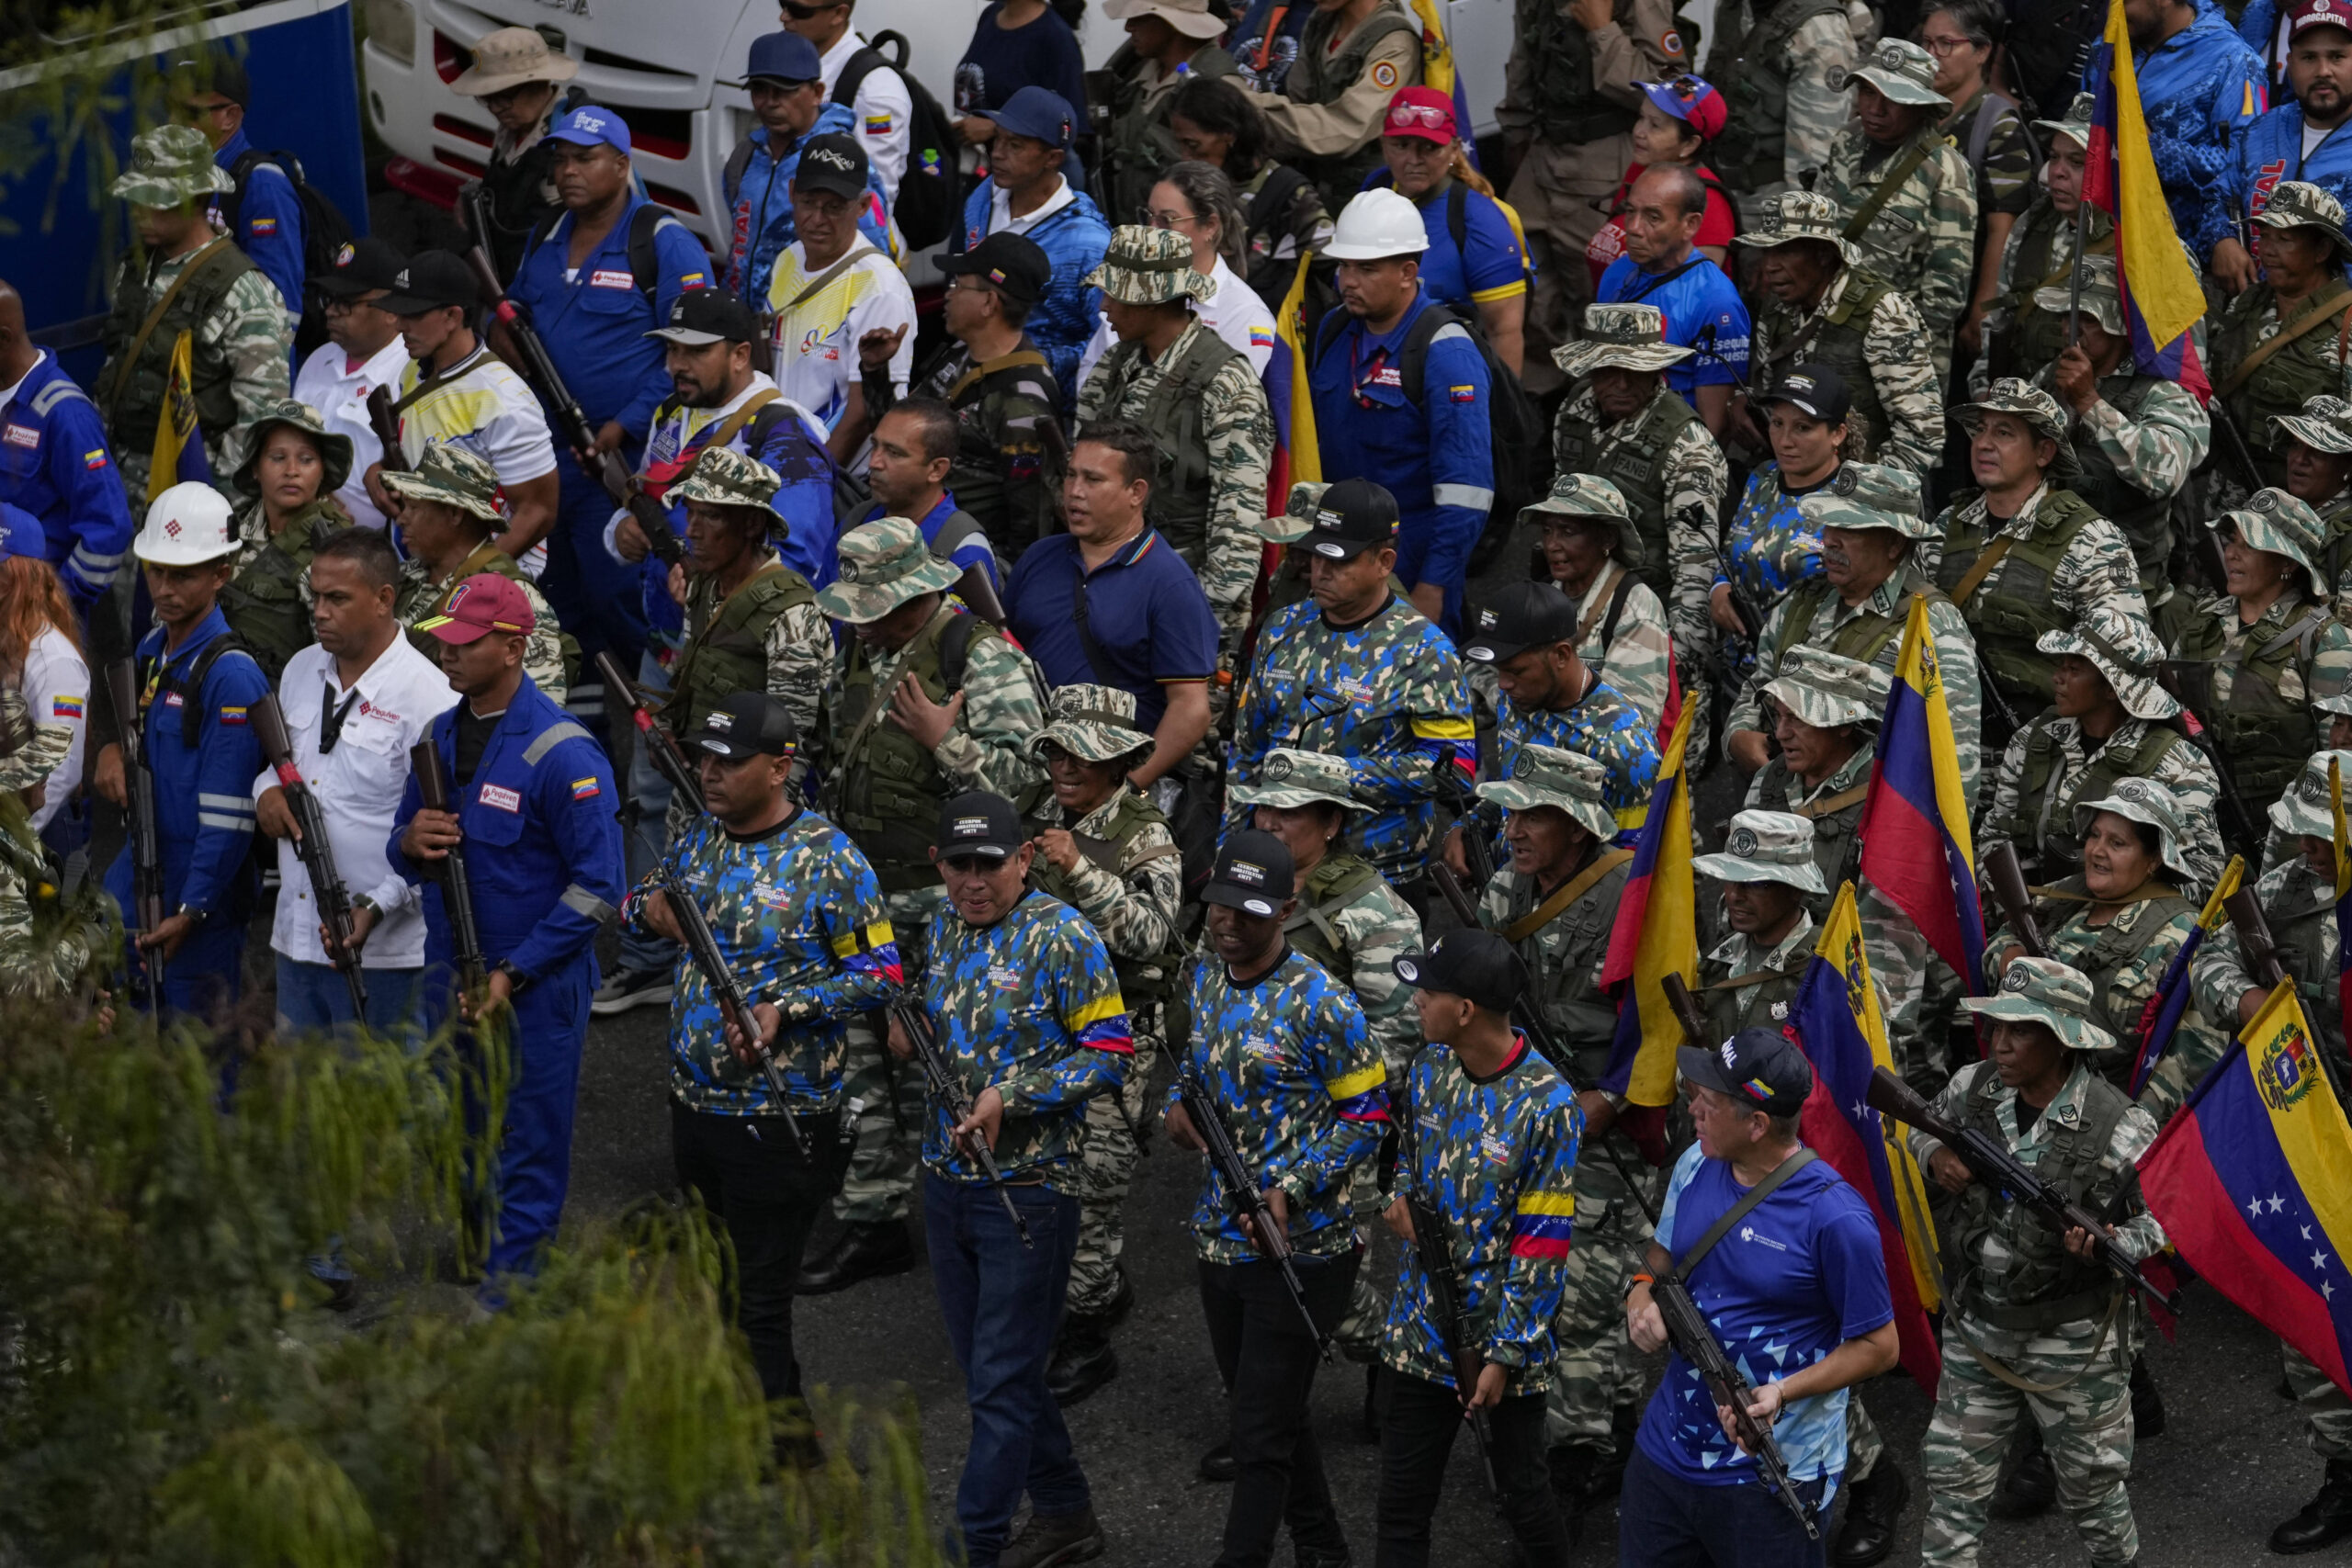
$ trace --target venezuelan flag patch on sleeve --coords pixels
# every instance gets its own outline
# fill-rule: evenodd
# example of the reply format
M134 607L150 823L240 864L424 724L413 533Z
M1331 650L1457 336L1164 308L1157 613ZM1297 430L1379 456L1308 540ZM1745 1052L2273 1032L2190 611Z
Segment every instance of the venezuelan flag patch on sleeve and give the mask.
M85 699L81 697L60 694L52 697L52 716L78 721L85 716Z
M892 132L895 122L894 116L888 113L870 114L864 117L864 133L868 136L886 136Z
M1454 385L1450 388L1451 400L1457 403L1474 403L1477 397L1477 389L1475 385Z
M83 459L86 469L95 470L107 467L107 456L104 447L85 453Z
M248 224L249 233L256 237L266 237L276 234L277 228L277 219L264 217L254 217Z
M243 727L246 725L248 710L245 706L224 706L220 709L220 723L225 727Z
M594 774L573 780L570 788L574 799L583 799L597 796L601 792L600 781Z

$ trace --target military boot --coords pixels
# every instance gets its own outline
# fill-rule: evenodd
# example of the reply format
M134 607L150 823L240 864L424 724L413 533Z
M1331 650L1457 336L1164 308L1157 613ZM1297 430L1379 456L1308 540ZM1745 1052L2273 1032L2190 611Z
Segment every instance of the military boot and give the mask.
M1069 1407L1083 1401L1117 1375L1118 1363L1110 1337L1112 1316L1108 1314L1067 1314L1057 1338L1047 1370L1047 1389L1060 1406Z
M2049 1510L2056 1497L2055 1475L2039 1428L2028 1416L2023 1421L2015 1466L1991 1500L1990 1514L1998 1519L2019 1519L2034 1517Z
M1093 1560L1103 1552L1107 1540L1091 1506L1073 1514L1050 1516L1034 1515L998 1556L999 1568L1050 1568Z
M1552 1487L1564 1515L1574 1519L1586 1508L1596 1470L1606 1464L1608 1457L1601 1444L1578 1441L1549 1448L1546 1455Z
M805 1264L794 1286L795 1294L806 1296L836 1292L868 1279L905 1273L913 1268L917 1258L908 1225L903 1222L848 1224L823 1255Z
M2269 1538L2270 1551L2281 1554L2299 1554L2319 1550L2352 1533L2352 1460L2338 1458L2327 1460L2323 1483L2314 1498L2290 1519L2278 1526Z
M2143 1356L2135 1356L2132 1363L2129 1388L2135 1441L2143 1441L2162 1435L2165 1428L2165 1412L2160 1390Z
M1217 1484L1233 1483L1238 1473L1238 1468L1229 1440L1224 1440L1204 1452L1197 1465L1198 1478L1204 1483Z
M1827 1561L1838 1568L1868 1568L1888 1557L1892 1549L1895 1526L1908 1499L1908 1483L1891 1454L1883 1454L1870 1474L1851 1486L1844 1525Z

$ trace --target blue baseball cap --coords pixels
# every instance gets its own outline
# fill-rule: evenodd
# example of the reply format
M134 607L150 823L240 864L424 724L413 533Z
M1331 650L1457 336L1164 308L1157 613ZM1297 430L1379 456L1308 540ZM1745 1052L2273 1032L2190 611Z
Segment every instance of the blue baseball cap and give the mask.
M626 156L631 152L630 136L627 125L617 113L602 106L583 105L568 113L548 134L548 140L585 146L608 145Z
M1703 141L1712 141L1723 132L1728 120L1728 107L1723 96L1709 82L1687 73L1668 80L1639 85L1649 100L1662 112L1689 125Z
M23 557L39 559L46 559L46 535L44 526L35 515L15 505L0 502L0 557Z
M1020 89L989 117L1001 130L1046 143L1050 147L1068 150L1072 143L1076 118L1068 101L1048 88L1030 85Z
M807 38L786 30L761 36L751 44L746 82L766 80L787 84L798 84L822 79L820 54Z

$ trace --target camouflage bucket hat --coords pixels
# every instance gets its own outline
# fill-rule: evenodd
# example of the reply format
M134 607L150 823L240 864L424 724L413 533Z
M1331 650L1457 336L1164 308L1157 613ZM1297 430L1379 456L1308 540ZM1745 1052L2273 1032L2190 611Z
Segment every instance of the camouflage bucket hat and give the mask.
M1619 829L1615 816L1602 798L1607 772L1600 762L1582 753L1529 743L1521 747L1513 758L1509 779L1480 784L1475 792L1479 798L1491 800L1510 810L1520 811L1547 807L1558 809L1600 839L1612 840Z
M2269 822L2277 831L2291 836L2305 836L2325 839L2333 838L2334 827L2329 772L2332 760L2340 771L2346 789L2352 791L2352 751L2324 750L2310 758L2297 781L2268 811Z
M1135 694L1121 689L1082 682L1059 687L1053 694L1048 725L1026 742L1031 755L1039 756L1045 744L1051 743L1086 762L1117 762L1154 745L1154 737L1138 728Z
M960 579L960 569L931 553L917 525L905 518L884 517L852 529L838 543L839 570L836 581L817 594L817 603L829 616L856 624L874 622L919 594L947 592Z
M1814 823L1795 814L1761 810L1742 810L1733 817L1724 852L1696 857L1692 863L1697 873L1724 882L1779 884L1822 895L1828 890L1814 857Z
M1798 512L1815 528L1837 528L1852 531L1887 529L1914 541L1940 536L1932 521L1922 515L1921 489L1917 475L1887 466L1849 462L1826 485L1799 498Z
M486 461L469 449L443 443L428 446L414 469L404 472L384 469L379 476L386 489L403 498L440 502L492 523L502 521L497 498L498 478Z
M1993 382L1983 400L1960 405L1951 411L1951 417L1972 433L1985 415L1996 413L2009 414L2021 420L2038 435L2058 442L2063 449L2067 446L2068 424L2064 409L2052 393L2018 378L2003 378Z
M2233 526L2249 547L2288 558L2302 568L2313 594L2324 598L2331 591L2316 563L2325 545L2326 532L2316 513L2305 502L2276 487L2260 490L2248 499L2245 508L2208 519L2206 526L2218 532L2225 525Z
M1895 104L1949 109L1949 102L1934 85L1937 70L1935 59L1925 47L1904 39L1883 39L1860 65L1849 72L1848 80L1867 82Z
M1186 299L1209 299L1216 294L1216 284L1193 267L1190 243L1178 231L1128 224L1114 231L1101 265L1083 279L1087 286L1102 288L1106 295L1126 303L1143 305L1171 302Z
M308 405L288 397L273 403L252 424L234 433L227 464L236 486L249 495L259 492L252 472L266 445L267 432L281 424L299 431L309 437L319 452L323 470L318 494L323 498L340 490L350 477L355 462L355 447L350 436L327 428L322 415Z
M1789 650L1775 679L1763 685L1762 692L1791 710L1802 723L1818 728L1859 725L1875 727L1881 722L1891 690L1891 674L1874 665L1802 643Z
M2315 450L2338 455L2352 455L2352 407L2338 398L2324 394L2308 399L2301 415L2271 415L2272 422L2292 437Z
M2083 257L2078 264L2081 285L2079 309L2110 336L2123 336L2126 332L2113 257L2105 254ZM2037 309L2064 320L2076 303L2071 284L2064 283L2037 289L2032 299Z
M1236 804L1251 807L1262 805L1291 809L1320 802L1334 804L1351 810L1362 808L1352 796L1352 773L1344 759L1317 752L1278 748L1270 751L1252 780L1234 787L1230 796Z
M2143 618L2107 605L2091 607L2072 628L2043 633L2035 645L2041 652L2053 656L2073 655L2087 660L2100 671L2129 716L2153 723L2168 719L2180 712L2180 705L2157 682L2156 672L2165 652L2154 631Z
M1261 536L1274 543L1285 545L1296 543L1316 526L1320 515L1320 500L1330 485L1323 482L1300 482L1291 486L1284 513L1267 515L1261 519L1258 530Z
M2342 253L2352 253L2352 240L2346 233L2346 209L2342 203L2320 186L2304 181L2282 181L2275 187L2264 208L2252 220L2265 228L2312 228L2325 232Z
M747 454L728 447L709 446L699 455L685 475L664 493L664 502L759 509L768 514L770 531L778 536L788 536L788 525L773 508L773 499L782 485L779 474Z
M1691 357L1693 350L1666 343L1664 313L1657 307L1642 304L1597 304L1585 308L1582 333L1578 340L1554 349L1555 365L1571 377L1584 377L1602 367L1657 372Z
M1962 998L1961 1006L1973 1014L2003 1021L2041 1023L2050 1028L2069 1049L2102 1051L2116 1043L2112 1034L2088 1020L2095 998L2091 983L2080 971L2053 960L2021 956L2011 964L2003 977L1998 994L1988 998Z
M191 126L173 124L151 130L134 139L130 167L113 182L112 195L136 206L166 209L234 189L233 180L214 162L214 150L202 133Z
M1835 246L1848 265L1860 262L1860 247L1843 237L1844 217L1838 206L1827 197L1797 188L1782 192L1759 215L1755 226L1735 236L1738 243L1769 248L1804 240L1823 241Z
M2106 797L2094 801L2077 802L2073 810L2073 826L2077 837L2087 831L2097 813L2109 812L2155 829L2159 836L2159 861L2187 881L2196 876L2182 851L2183 823L2179 799L2168 787L2152 778L2132 777L2119 780Z
M1574 518L1610 524L1613 530L1611 558L1628 569L1640 567L1644 555L1642 542L1622 492L1611 481L1589 474L1566 473L1555 476L1549 495L1520 510L1519 521L1540 529L1547 518Z
M2073 140L2080 148L2087 149L2090 124L2096 109L2096 96L2087 92L2075 94L2064 118L2037 120L2033 122L2035 127Z

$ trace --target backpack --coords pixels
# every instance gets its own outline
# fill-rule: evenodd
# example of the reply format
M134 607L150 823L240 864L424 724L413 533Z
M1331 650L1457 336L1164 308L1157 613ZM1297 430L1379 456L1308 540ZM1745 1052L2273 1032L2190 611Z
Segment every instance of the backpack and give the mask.
M229 171L234 188L220 197L221 220L232 235L239 231L242 201L252 171L266 164L277 167L290 181L301 209L304 231L303 257L305 279L322 277L334 269L341 250L355 238L351 224L334 201L308 180L300 161L289 151L253 149L241 155ZM305 299L289 303L300 313L296 343L298 359L327 341L323 314L305 288Z
M911 254L935 245L958 230L960 211L960 148L952 119L938 100L907 68L910 47L903 35L885 29L845 62L830 100L854 109L858 89L874 69L887 66L898 73L908 88L912 103L909 158L891 211ZM880 51L883 44L896 45L896 59L886 57Z
M654 237L665 227L684 228L664 207L649 199L632 215L627 244L627 258L638 291L651 310L655 305L660 272ZM524 253L526 257L550 237L557 223L567 214L562 209L543 220L529 234Z

